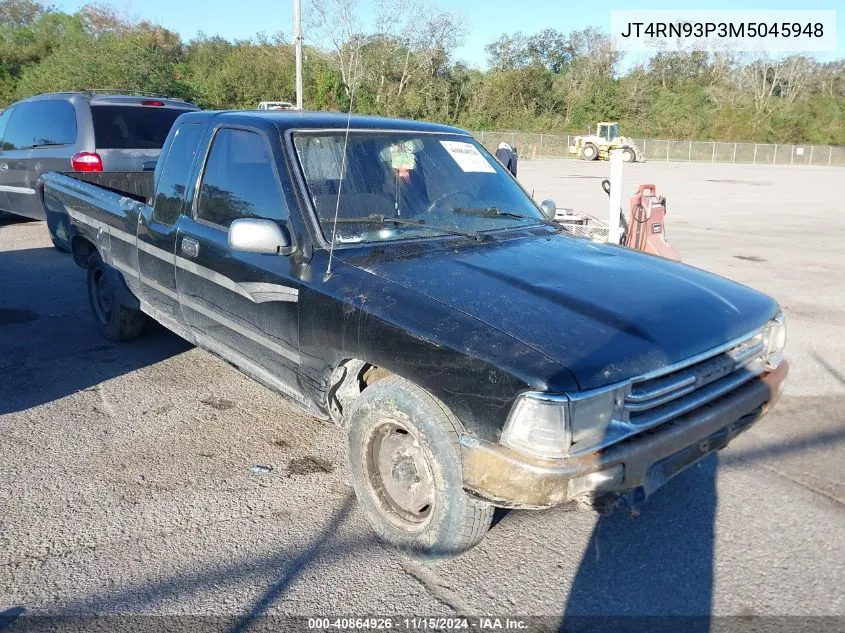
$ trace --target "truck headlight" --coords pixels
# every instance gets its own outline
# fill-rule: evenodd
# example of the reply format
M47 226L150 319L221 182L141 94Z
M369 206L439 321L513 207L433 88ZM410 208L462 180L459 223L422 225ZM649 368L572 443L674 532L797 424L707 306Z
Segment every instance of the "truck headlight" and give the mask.
M786 327L784 315L780 312L776 317L770 320L765 327L763 335L763 339L765 347L765 355L766 369L773 370L779 366L783 359L783 354L786 343Z
M514 404L502 433L501 443L516 450L544 457L557 458L566 456L572 443L571 429L569 423L568 400L565 396L528 392L520 395Z

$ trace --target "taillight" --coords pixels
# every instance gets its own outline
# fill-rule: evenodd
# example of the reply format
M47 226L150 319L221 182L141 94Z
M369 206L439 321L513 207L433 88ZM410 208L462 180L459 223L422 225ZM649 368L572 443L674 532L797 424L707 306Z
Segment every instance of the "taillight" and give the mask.
M143 100L141 103L142 106L153 106L162 107L165 105L164 102L156 100Z
M103 165L101 157L97 153L91 152L80 152L74 155L73 155L71 160L73 170L79 172L103 172Z

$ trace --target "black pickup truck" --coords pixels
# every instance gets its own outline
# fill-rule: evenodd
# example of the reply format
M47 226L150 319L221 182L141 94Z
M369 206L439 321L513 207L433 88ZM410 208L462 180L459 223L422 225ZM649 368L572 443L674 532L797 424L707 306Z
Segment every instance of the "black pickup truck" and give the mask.
M788 366L783 359L785 325L777 303L763 294L696 268L568 235L548 219L548 205L537 206L509 173L466 132L451 127L409 121L319 113L251 111L185 113L174 123L150 183L99 183L97 175L46 174L39 186L47 209L68 213L74 261L86 270L92 314L106 338L125 339L139 335L149 317L233 365L320 418L333 421L347 430L350 473L359 500L379 537L411 555L430 560L455 555L479 543L489 527L494 507L545 508L585 495L638 502L681 470L726 444L760 418L779 397Z

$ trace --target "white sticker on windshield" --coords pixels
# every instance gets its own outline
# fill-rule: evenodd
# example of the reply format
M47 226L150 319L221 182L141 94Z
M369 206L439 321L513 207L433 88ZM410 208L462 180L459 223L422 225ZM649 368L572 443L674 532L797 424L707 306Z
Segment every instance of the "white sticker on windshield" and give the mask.
M493 167L481 152L472 144L467 142L447 141L440 141L441 144L464 172L473 172L496 173Z

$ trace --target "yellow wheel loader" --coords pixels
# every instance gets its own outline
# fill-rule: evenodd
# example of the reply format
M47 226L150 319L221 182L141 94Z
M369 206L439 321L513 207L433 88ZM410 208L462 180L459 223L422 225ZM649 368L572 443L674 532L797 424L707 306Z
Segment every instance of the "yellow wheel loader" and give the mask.
M623 161L628 162L644 162L644 157L641 150L631 138L619 136L619 124L615 122L598 122L596 133L573 137L573 144L569 146L569 152L578 156L584 160L608 160L610 150L619 149L623 150Z

